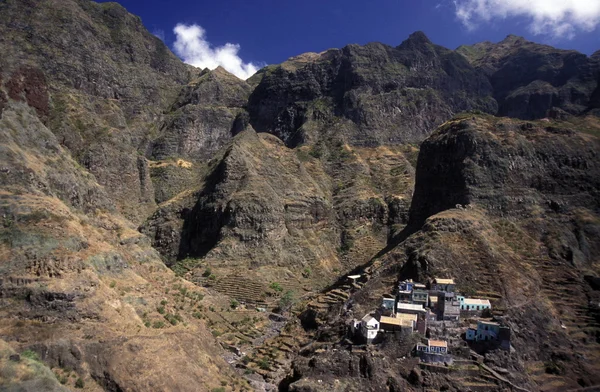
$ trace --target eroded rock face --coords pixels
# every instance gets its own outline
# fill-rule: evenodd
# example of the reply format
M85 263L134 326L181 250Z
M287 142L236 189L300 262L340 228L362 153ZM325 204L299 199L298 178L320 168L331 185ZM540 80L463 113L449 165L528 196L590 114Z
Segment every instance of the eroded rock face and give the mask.
M0 5L0 30L3 36L0 47L3 54L0 64L7 94L12 100L25 102L36 110L39 117L59 139L59 143L68 148L78 163L94 174L99 183L112 189L109 196L120 211L133 220L141 220L155 207L154 192L147 167L138 157L146 151L147 136L161 119L164 110L170 106L181 88L189 79L189 70L160 40L145 30L139 18L130 14L117 3L98 4L93 2L68 0L61 2L46 1L40 2L7 1Z
M144 230L154 238L156 247L173 260L189 257L202 258L214 267L231 268L238 266L248 266L254 269L271 269L276 265L299 272L306 268L317 270L328 269L339 264L335 250L338 245L339 236L332 206L330 184L324 172L308 173L310 169L277 139L269 135L258 135L252 130L247 130L236 137L230 146L223 151L221 156L211 162L203 187L197 192L179 202L171 203L160 209L146 224ZM333 266L321 265L325 260Z
M219 148L223 147L239 129L235 127L236 118L243 116L246 104L251 88L246 82L238 78L219 67L213 71L205 70L181 90L160 130L161 136L153 141L152 148L150 155L153 159L163 159L174 156L194 161L206 161L213 157ZM242 125L241 130L246 127Z
M495 101L491 98L492 90L490 83L482 73L476 70L459 54L431 43L423 33L413 33L403 44L395 48L376 43L363 46L351 45L339 50L331 50L300 62L293 59L279 66L271 66L261 70L255 79L260 81L250 97L248 106L252 125L257 131L274 133L289 145L294 146L306 141L318 139L318 133L312 129L322 127L337 116L352 121L342 131L347 141L352 145L369 146L413 142L420 142L432 129L456 112L473 109L494 113L497 109Z
M598 85L598 77L600 73L600 63L596 55L589 57L575 51L559 50L549 46L530 42L521 37L511 35L497 44L487 42L461 47L456 51L466 56L475 67L488 75L494 91L494 97L499 103L498 115L526 119L537 119L547 117L550 110L555 107L572 114L581 114L594 105L593 94Z
M444 210L460 205L476 204L482 206L491 214L502 216L525 217L538 207L547 212L563 213L580 208L589 208L597 213L600 202L600 168L597 157L599 148L598 138L548 123L525 123L495 118L467 117L448 122L422 144L417 168L415 193L411 207L411 223L420 228L426 218Z

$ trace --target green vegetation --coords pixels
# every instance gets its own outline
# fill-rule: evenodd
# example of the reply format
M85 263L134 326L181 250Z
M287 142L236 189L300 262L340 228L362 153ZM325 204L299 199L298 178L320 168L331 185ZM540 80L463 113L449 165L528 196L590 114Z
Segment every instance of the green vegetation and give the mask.
M264 370L268 370L270 369L270 365L267 359L266 358L262 358L256 361L256 362L260 369Z
M158 329L164 328L165 324L163 321L155 321L152 325L153 328Z
M230 304L230 305L232 309L236 309L240 304L239 303L236 299L231 299Z
M343 254L347 254L354 246L354 241L352 238L346 237L339 249L339 252Z
M283 311L289 310L293 305L295 301L294 293L292 291L288 290L283 295L280 299L278 304L280 309Z
M303 277L308 278L312 275L312 271L310 267L305 267L302 273Z
M111 281L110 286L109 284L110 288L115 288L116 286L116 281L112 280L114 281Z
M165 314L165 310L164 306L161 306L157 307L157 309L158 313L163 314Z
M281 292L283 291L283 287L277 282L272 282L269 287L271 289L277 292Z
M75 385L75 387L79 389L80 389L84 388L85 384L85 383L81 377L80 377L76 380Z
M40 360L39 355L35 352L29 349L28 349L21 353L21 356L31 360L38 361Z
M172 269L178 277L182 277L190 271L196 268L199 264L201 260L190 258L186 258L178 261L171 267Z

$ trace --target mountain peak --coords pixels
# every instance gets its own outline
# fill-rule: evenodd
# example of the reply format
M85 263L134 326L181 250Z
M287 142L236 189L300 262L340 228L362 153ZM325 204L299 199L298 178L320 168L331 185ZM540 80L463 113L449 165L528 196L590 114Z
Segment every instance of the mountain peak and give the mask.
M523 37L511 34L509 34L505 39L500 42L500 44L517 44L525 42L527 42L527 40Z
M423 48L427 45L433 44L432 43L427 36L426 36L424 32L420 31L415 31L417 32L412 33L409 37L398 46L398 48L411 49Z
M430 44L432 43L423 31L417 31L413 33L412 33L405 42L408 41L416 43L425 44Z

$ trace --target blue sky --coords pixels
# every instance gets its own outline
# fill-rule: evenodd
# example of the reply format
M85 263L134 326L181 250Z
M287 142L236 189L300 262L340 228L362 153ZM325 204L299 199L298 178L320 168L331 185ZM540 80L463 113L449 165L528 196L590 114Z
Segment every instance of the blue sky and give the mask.
M411 33L418 30L424 31L433 42L453 49L462 44L470 44L486 40L499 41L509 34L521 35L528 39L562 48L575 49L588 54L600 49L600 0L373 0L369 1L347 0L306 0L300 1L252 0L227 0L215 1L193 0L119 0L121 4L131 12L140 16L149 30L163 36L166 43L173 49L177 37L172 31L177 24L198 25L205 31L201 41L213 49L229 43L236 44L227 54L241 57L243 66L251 62L257 65L279 63L292 56L311 51L317 52L351 43L363 44L374 40L394 46L399 44ZM186 57L186 52L179 51L180 57Z

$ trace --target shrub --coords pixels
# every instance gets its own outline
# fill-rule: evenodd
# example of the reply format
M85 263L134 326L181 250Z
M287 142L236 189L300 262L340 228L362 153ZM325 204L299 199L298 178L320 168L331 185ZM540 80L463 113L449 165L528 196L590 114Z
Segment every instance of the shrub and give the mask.
M235 299L231 299L230 305L232 309L236 309L239 305L239 302Z
M256 362L260 369L264 370L268 370L270 367L269 361L264 358L262 358Z
M202 275L204 277L210 277L212 273L212 271L210 267L207 267Z
M165 314L165 310L164 306L161 306L157 307L157 309L158 313L163 314Z
M164 328L165 325L163 321L155 321L152 326L153 328L158 329Z
M111 281L110 286L110 288L115 288L116 286L116 281L112 280L114 281Z
M38 361L39 361L39 357L37 353L29 349L27 350L26 350L20 355L31 360Z
M279 306L282 311L288 310L293 304L295 300L294 298L294 294L292 291L288 290L281 298L279 302Z
M164 299L159 303L164 306L165 305L167 304L167 300L164 300Z
M302 273L303 277L308 278L311 276L312 272L310 267L306 267L306 269L305 267Z
M214 388L210 391L213 392L225 392L225 388L223 387L217 387L219 388Z
M277 292L282 292L283 290L282 286L278 283L276 282L272 282L269 287L273 290Z
M85 384L82 378L80 377L76 380L75 385L75 387L78 388L84 388Z

